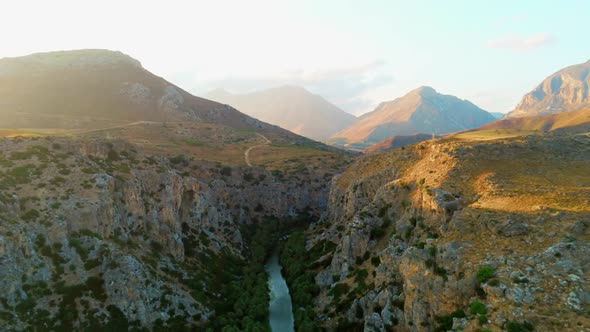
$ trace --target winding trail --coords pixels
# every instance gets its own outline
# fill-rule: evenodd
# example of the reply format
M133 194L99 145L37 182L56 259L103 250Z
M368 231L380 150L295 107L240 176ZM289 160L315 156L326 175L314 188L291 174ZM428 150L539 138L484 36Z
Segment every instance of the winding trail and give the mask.
M156 124L160 122L146 121L139 121L135 122L111 127L103 128L91 129L81 130L63 133L61 134L72 135L86 133L103 131L108 130L120 129L132 126L144 124Z
M251 167L253 166L250 161L249 156L250 152L254 149L260 147L270 144L271 142L268 138L261 134L257 133L255 134L262 138L265 142L261 144L253 146L249 148L244 152L244 156L246 164Z

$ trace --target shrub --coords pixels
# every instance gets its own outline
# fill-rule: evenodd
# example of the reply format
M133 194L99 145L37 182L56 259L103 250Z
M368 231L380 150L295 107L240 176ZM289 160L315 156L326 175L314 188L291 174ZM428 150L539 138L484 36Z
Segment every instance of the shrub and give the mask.
M453 318L465 318L466 316L463 310L459 309L447 316L439 317L436 318L436 320L439 324L435 329L434 331L439 332L447 331L451 329L453 324Z
M349 292L349 288L348 284L341 283L337 283L329 292L334 296L334 299L338 299L341 296Z
M486 324L488 321L487 315L483 314L479 316L478 321L480 325Z
M371 262L373 266L378 267L381 263L380 257L376 256L371 258Z
M476 314L485 315L487 312L487 307L482 302L478 301L473 301L470 306L470 310L471 314Z
M531 323L524 321L526 322L521 323L514 321L509 321L507 325L507 331L510 332L527 332L534 331L534 327Z
M32 209L21 215L21 218L26 221L31 221L37 219L40 215L40 213L36 210L34 209Z
M226 167L221 168L220 173L221 175L226 176L231 176L232 172L232 169L231 168L226 166Z
M480 283L484 283L495 275L495 269L489 266L481 266L477 274L477 278Z

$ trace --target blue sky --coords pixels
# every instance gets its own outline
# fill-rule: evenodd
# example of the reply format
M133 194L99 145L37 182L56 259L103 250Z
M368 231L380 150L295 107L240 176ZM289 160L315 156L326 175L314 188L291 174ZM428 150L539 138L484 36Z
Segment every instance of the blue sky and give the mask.
M63 49L104 48L120 50L140 60L146 68L199 95L221 86L233 92L245 92L285 84L298 84L322 95L347 111L357 114L371 110L379 102L393 99L421 85L429 85L441 92L469 100L489 111L506 112L511 110L522 96L547 76L560 68L590 60L590 43L586 43L587 15L590 11L590 1L432 1L236 0L103 1L67 0L43 1L23 0L3 3L0 15L0 57Z

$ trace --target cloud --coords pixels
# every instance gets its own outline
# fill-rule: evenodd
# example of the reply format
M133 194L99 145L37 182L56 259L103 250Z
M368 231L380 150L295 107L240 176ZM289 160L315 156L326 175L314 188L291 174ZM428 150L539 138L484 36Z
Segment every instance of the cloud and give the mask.
M537 34L528 36L519 36L511 34L505 36L498 39L488 41L488 47L492 48L501 49L508 49L514 51L523 52L530 51L552 44L556 42L556 38L552 34L544 33Z
M245 93L285 85L293 85L302 86L312 92L320 95L349 113L356 114L367 111L375 102L366 98L365 93L374 89L388 84L393 81L393 75L388 73L387 64L382 60L376 60L364 64L321 70L305 70L297 69L285 71L271 75L255 77L226 77L218 79L200 80L187 77L176 77L175 83L182 83L181 86L189 86L198 96L217 88L222 88L234 93Z

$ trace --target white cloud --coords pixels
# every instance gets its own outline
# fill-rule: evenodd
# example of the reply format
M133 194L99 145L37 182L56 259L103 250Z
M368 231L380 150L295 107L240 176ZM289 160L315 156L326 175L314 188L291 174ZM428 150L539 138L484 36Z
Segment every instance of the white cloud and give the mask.
M546 33L537 34L528 36L521 36L510 34L495 40L490 40L488 43L488 47L492 48L503 49L507 49L521 52L526 51L530 51L545 46L549 45L555 42L556 38L552 34Z

